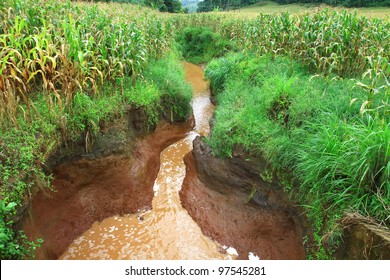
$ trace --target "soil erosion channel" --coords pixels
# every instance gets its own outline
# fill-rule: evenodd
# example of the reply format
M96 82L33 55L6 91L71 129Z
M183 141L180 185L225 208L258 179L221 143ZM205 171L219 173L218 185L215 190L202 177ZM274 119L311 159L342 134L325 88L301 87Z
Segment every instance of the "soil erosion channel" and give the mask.
M181 206L179 194L185 174L185 166L182 158L192 149L192 142L197 135L207 135L209 131L209 121L213 113L213 106L210 102L206 84L203 80L203 70L195 65L186 64L187 78L193 85L194 89L193 108L195 120L195 128L183 139L171 145L161 153L160 170L154 184L154 196L151 210L140 211L136 214L110 217L105 219L101 222L95 222L90 229L85 232L70 245L60 259L230 259L235 257L234 250L223 250L220 245L203 235L198 225L194 222L185 209Z

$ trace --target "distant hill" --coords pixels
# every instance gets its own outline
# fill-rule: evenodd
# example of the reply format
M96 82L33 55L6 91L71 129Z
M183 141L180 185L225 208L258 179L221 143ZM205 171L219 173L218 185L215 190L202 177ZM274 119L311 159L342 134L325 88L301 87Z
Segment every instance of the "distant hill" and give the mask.
M186 8L188 8L189 12L196 12L198 2L202 1L200 0L181 0L183 9Z

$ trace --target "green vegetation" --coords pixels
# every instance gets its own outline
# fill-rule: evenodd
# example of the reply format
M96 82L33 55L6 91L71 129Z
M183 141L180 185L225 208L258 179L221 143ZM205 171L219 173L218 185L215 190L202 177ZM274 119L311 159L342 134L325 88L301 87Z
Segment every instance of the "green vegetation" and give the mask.
M204 0L198 3L197 13L198 12L207 12L212 11L216 9L221 10L228 10L235 9L239 8L243 6L247 6L255 3L259 1L257 0Z
M184 72L179 63L177 58L171 55L170 59L162 59L153 64L145 73L145 78L156 85L161 95L159 101L162 107L159 114L165 114L165 118L172 121L183 121L187 119L191 110L190 102L192 98L192 91L191 86L184 82Z
M182 5L182 3L178 0L80 0L82 1L91 2L91 1L95 2L114 3L139 4L137 5L140 5L147 6L154 9L158 10L162 12L176 13L180 13L183 12Z
M219 57L227 53L228 51L233 49L233 45L227 39L223 38L220 34L212 32L211 28L205 27L187 27L176 36L176 40L181 47L181 50L185 59L190 62L197 64L204 63L209 61L213 58Z
M288 12L292 14L302 14L314 12L314 9L319 8L319 7L312 4L288 4L282 5L272 1L264 1L240 8L240 14L246 15L248 17L251 13L255 15L255 18L259 13L266 14L272 14L279 13Z
M26 235L21 231L17 232L18 239L14 238L15 234L12 228L14 223L12 220L8 222L7 217L15 213L16 203L11 202L6 204L5 200L0 200L0 241L1 259L14 259L20 257L33 257L35 249L44 241L40 239L35 242L28 240Z
M228 19L226 15L210 14L190 15L184 20L192 26L206 25L231 40L242 53L224 57L209 63L206 73L218 103L213 130L210 142L215 153L221 156L233 156L235 147L244 147L249 155L265 157L272 171L279 176L284 186L294 198L307 209L307 215L313 226L310 254L313 258L330 258L337 243L337 220L347 212L357 211L389 226L390 208L390 159L389 155L390 91L390 38L387 33L390 24L387 20L370 19L345 12L324 10L316 13L293 16L287 13L268 15L261 14L253 19Z
M336 11L340 12L345 10L350 13L356 13L360 16L365 16L371 18L385 18L389 19L390 15L390 7L372 7L350 8L324 5L317 5L310 3L305 4L301 3L288 4L282 5L275 2L267 1L263 1L263 2L244 7L240 9L239 13L231 12L223 12L223 14L228 14L232 16L243 18L252 18L257 17L259 13L266 14L279 14L285 12L290 13L294 15L312 14L316 13L320 10L328 9L332 11Z
M207 26L224 37L230 39L240 49L253 52L260 56L265 54L270 58L280 55L288 56L293 60L299 60L313 72L327 75L335 73L343 77L361 74L370 67L370 61L378 61L384 58L384 65L388 62L390 51L390 37L387 31L390 30L390 22L378 19L370 19L345 12L339 13L325 10L311 15L293 16L287 13L279 15L268 15L260 14L256 19L230 19L226 16L213 14L192 14L185 17L179 17L183 26Z
M30 258L34 250L42 241L30 242L22 232L14 229L18 228L14 221L21 215L20 210L34 195L39 189L50 190L50 175L43 172L43 167L47 158L62 142L73 141L81 137L84 141L86 152L90 151L92 141L102 124L124 114L126 105L142 106L148 117L148 126L152 127L166 113L171 120L185 120L190 114L191 87L184 82L184 74L177 55L172 54L173 30L171 24L163 18L158 18L153 11L130 5L110 4L110 8L82 3L74 5L69 1L7 0L0 14L1 27L0 42L0 94L2 101L0 105L0 207L0 259L10 259Z
M356 81L309 75L307 70L294 61L293 67L289 58L279 56L270 61L266 56L259 57L251 53L231 55L211 62L206 69L205 73L217 98L217 106L213 131L209 141L215 154L232 157L235 147L244 147L251 156L263 156L270 165L271 169L284 181L301 204L307 206L307 214L314 228L315 245L320 246L310 254L322 259L333 252L330 246L325 253L321 241L323 235L332 230L337 220L347 211L356 211L374 218L380 223L388 223L390 199L390 111L387 102L385 111L381 107L389 98L389 86L382 88L371 100L371 108L378 108L361 113L361 104L350 102L356 98L362 100L367 99L367 93L362 87L356 87ZM292 185L299 186L299 195L296 190Z
M162 12L177 13L183 12L182 5L182 3L178 0L144 0L143 3L147 6L157 9Z

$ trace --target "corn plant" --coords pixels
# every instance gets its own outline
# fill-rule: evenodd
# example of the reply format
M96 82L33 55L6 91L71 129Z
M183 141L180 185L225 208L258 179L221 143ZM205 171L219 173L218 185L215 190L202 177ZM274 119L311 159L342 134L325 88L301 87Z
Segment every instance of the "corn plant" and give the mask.
M90 95L98 95L106 82L116 83L117 78L132 77L134 84L145 68L149 61L160 57L170 49L174 27L173 23L145 9L133 9L133 5L92 5L84 3L75 4L53 0L40 1L36 0L7 0L1 10L0 61L0 91L2 102L0 106L0 117L4 124L18 127L18 117L22 116L31 122L35 113L33 99L38 94L44 95L53 118L61 123L66 110L71 110L73 97L77 91ZM119 12L127 15L119 17Z
M357 81L356 84L361 87L367 92L367 96L366 100L361 100L362 102L360 109L361 114L371 113L380 118L385 122L388 121L388 117L390 114L390 68L390 62L388 57L377 56L377 58L369 57L367 59L370 67L362 76L362 81ZM351 100L351 104L358 100L355 98Z

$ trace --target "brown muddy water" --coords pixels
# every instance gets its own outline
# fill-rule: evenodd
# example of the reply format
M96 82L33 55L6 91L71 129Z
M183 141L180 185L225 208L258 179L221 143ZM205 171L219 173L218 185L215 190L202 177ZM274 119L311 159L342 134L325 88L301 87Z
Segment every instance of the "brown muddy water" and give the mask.
M45 241L42 248L38 250L37 258L44 259L177 259L237 259L257 258L276 259L300 259L304 257L301 232L291 215L282 210L270 211L247 204L245 193L231 189L228 196L222 192L206 186L198 177L194 156L192 152L194 139L198 136L207 136L210 131L209 123L215 108L210 102L208 86L204 79L203 70L196 65L185 63L186 79L194 87L194 95L192 103L195 122L194 128L190 131L192 124L174 125L163 123L157 127L156 131L137 141L131 158L114 155L93 160L84 159L75 162L60 164L54 170L54 178L53 183L57 190L51 196L40 192L33 201L29 215L23 225L24 230L31 238L42 237Z
M182 158L192 149L192 142L197 134L206 135L209 131L208 122L213 113L213 106L209 101L206 83L203 81L202 72L197 66L185 64L188 79L194 86L193 108L195 120L195 128L183 139L171 145L161 153L160 169L153 187L154 193L151 210L141 211L134 215L115 216L105 219L101 222L95 222L89 230L85 232L68 247L59 259L190 259L232 259L231 255L225 253L219 244L214 242L202 234L201 230L180 204L179 192L185 175L185 166Z

